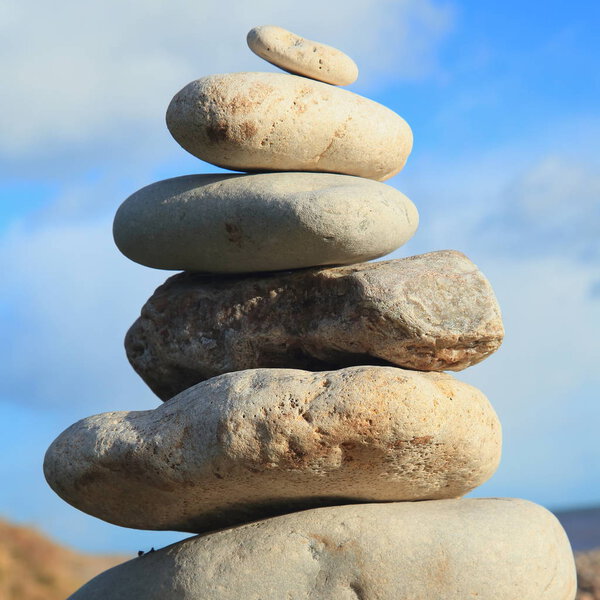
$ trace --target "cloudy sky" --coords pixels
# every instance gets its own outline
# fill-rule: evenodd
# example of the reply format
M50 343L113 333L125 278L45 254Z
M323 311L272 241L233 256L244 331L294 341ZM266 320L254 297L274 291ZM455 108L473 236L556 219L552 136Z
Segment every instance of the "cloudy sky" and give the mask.
M84 550L133 552L180 538L175 534L131 531L105 524L64 504L45 484L40 466L49 443L73 421L102 411L152 408L159 403L128 365L122 345L125 332L152 291L170 274L129 263L114 247L110 230L115 209L133 191L161 178L218 170L186 154L169 135L163 117L170 98L189 81L209 73L274 69L246 49L245 33L256 24L276 24L343 49L357 61L362 73L350 89L385 104L403 116L413 128L416 144L405 170L388 182L408 195L419 208L422 225L412 241L392 256L400 257L449 247L466 252L491 280L503 310L507 333L503 348L484 363L458 375L487 393L504 426L504 459L499 471L475 495L524 497L554 508L600 504L599 386L600 382L600 146L598 4L587 0L557 1L398 0L260 1L113 0L91 1L0 0L0 67L3 74L0 117L0 317L2 321L0 418L0 516L35 525L63 542Z

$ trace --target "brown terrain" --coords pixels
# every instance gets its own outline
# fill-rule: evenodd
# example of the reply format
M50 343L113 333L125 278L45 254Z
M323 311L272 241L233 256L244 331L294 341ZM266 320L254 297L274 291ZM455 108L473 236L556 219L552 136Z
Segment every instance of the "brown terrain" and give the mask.
M64 600L84 583L102 571L124 561L127 557L92 555L82 554L63 547L51 541L35 530L27 527L19 526L0 520L0 600Z
M600 549L590 551L576 554L576 559L578 578L578 592L576 600L600 600Z
M82 554L61 546L51 541L35 530L27 527L12 525L0 519L0 600L64 600L74 591L97 574L124 561L129 557L93 555ZM579 585L577 600L600 600L600 549L577 553L576 557Z

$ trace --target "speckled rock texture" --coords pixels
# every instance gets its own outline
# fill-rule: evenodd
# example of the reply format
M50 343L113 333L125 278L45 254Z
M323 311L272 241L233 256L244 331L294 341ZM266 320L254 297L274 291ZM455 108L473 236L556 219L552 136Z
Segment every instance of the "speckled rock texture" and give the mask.
M503 335L501 315L491 286L474 264L462 254L454 251L439 251L409 258L333 268L310 269L292 272L223 277L182 274L172 277L155 292L142 309L141 315L126 335L125 346L131 364L153 391L164 401L203 380L228 372L261 367L296 368L318 371L363 364L390 364L425 371L460 370L480 361L499 348Z
M191 175L157 182L136 192L123 203L116 214L113 230L116 244L127 257L146 266L163 269L231 273L270 271L324 265L358 263L385 255L402 245L412 237L418 226L418 211L410 200L391 186L363 178L325 173L290 172L247 175Z
M259 369L226 374L194 386L153 411L106 413L82 420L65 431L48 449L44 469L49 484L62 498L80 510L115 524L135 528L199 532L306 508L354 502L456 498L487 480L497 468L501 451L501 427L494 410L481 392L447 374L409 371L391 367L354 367L337 371L316 373L285 369Z
M182 147L195 156L223 168L245 171L301 171L341 173L383 181L398 173L403 167L412 148L412 132L407 123L397 114L380 104L346 90L302 77L286 74L249 72L212 75L193 81L175 95L168 108L166 117L168 129Z
M348 85L354 82L358 76L358 68L356 64L348 55L333 47L306 39L280 27L266 25L253 28L248 34L247 41L249 48L256 54L270 63L286 71L334 85Z
M574 561L566 535L553 515L541 507L523 500L507 499L463 499L410 503L374 504L321 508L279 517L189 539L120 565L98 576L71 596L73 600L394 600L574 600L576 586Z
M586 552L578 553L575 558L577 570L578 582L578 587L577 600L600 600L600 548Z

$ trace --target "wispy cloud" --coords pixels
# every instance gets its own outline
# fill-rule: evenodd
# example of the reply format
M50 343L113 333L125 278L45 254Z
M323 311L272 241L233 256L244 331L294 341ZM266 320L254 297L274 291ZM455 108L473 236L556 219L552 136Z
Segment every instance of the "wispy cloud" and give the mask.
M7 342L1 349L3 389L1 399L31 406L52 407L72 415L84 416L88 411L117 410L127 406L146 408L158 404L128 365L123 348L124 334L138 314L146 298L165 277L165 273L139 267L122 258L112 243L110 220L64 224L53 223L32 229L13 228L0 243L0 267L3 272L0 313L6 325L4 335Z
M412 244L419 253L429 247L457 247L469 253L521 260L552 257L586 263L600 277L600 123L596 118L570 117L562 121L551 122L544 128L521 138L514 138L502 144L491 144L448 156L447 149L417 149L408 168L392 182L415 201L421 212L421 224Z
M518 495L555 507L599 502L600 486L591 466L600 463L600 447L590 441L596 438L597 423L600 419L600 406L597 401L600 373L597 368L597 346L595 333L600 323L600 300L592 296L590 290L598 274L597 265L577 262L570 256L529 256L523 251L520 257L483 254L482 266L493 284L501 306L506 329L506 338L499 352L478 366L460 373L458 377L482 389L488 396L498 413L503 426L504 438L503 459L499 471L489 484L476 491L476 495Z
M505 190L505 203L489 220L487 231L496 235L495 243L521 256L524 246L530 252L579 258L585 260L600 260L600 175L599 166L582 160L576 161L556 155L551 155L543 158L519 175Z
M162 120L171 97L190 80L212 72L274 69L247 50L244 35L255 25L275 22L303 34L338 46L352 54L361 68L363 82L393 68L396 79L422 77L437 67L436 48L452 25L452 12L447 4L432 0L317 1L309 0L302 3L278 0L216 2L180 0L165 2L144 0L89 2L66 0L52 4L36 1L3 0L0 6L4 18L0 22L2 45L0 64L4 80L11 84L3 86L3 109L0 113L0 155L15 168L34 158L39 166L67 157L85 164L103 155L104 163L112 158L162 158L177 145L168 141Z

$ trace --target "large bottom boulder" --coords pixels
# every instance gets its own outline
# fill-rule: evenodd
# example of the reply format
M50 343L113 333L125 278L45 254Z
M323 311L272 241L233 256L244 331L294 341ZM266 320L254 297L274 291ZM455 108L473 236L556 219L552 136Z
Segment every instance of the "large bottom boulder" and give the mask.
M406 503L370 504L320 508L278 517L189 539L125 563L98 576L72 595L71 600L302 600L306 599L373 600L574 600L576 591L574 560L567 537L555 517L544 509L527 501L512 499L461 499Z

